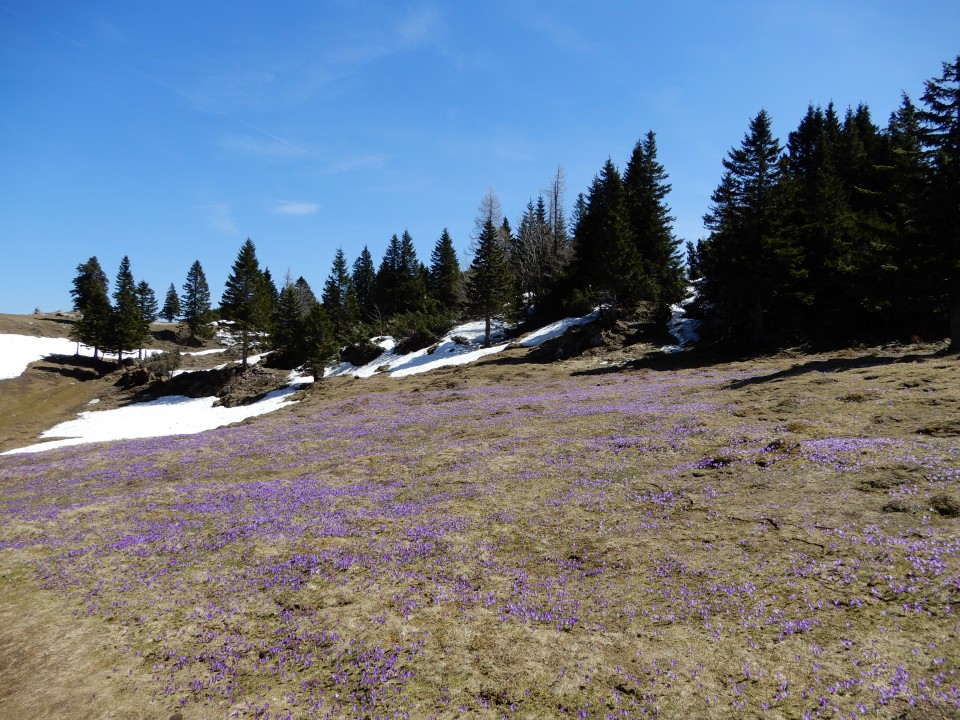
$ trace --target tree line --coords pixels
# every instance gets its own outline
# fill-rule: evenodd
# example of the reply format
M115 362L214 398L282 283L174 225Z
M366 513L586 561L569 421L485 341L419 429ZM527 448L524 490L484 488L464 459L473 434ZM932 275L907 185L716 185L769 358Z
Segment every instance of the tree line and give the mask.
M485 344L490 345L494 317L535 324L603 307L609 320L642 308L664 321L689 280L699 280L706 329L716 341L739 345L804 338L941 336L948 329L954 347L960 347L960 56L927 84L919 108L906 96L881 130L863 104L840 115L834 106L811 106L784 146L772 134L770 116L762 110L752 119L743 141L723 158L723 173L704 221L710 235L686 246L686 267L666 199L671 189L652 130L639 139L621 172L609 157L584 193L579 193L568 218L564 207L565 181L562 167L522 211L513 229L492 189L482 198L475 222L469 267L461 268L451 235L443 229L426 264L419 260L410 233L393 234L378 266L366 246L351 264L339 248L318 298L305 278L285 277L279 287L257 258L254 243L247 238L234 261L219 306L214 309L200 260L193 262L180 292L171 283L160 311L149 285L135 282L125 256L110 296L107 278L95 257L79 265L71 293L81 318L73 330L77 341L122 355L142 346L152 320L177 321L189 342L210 338L215 318L231 322L242 347L243 367L254 345L272 348L271 363L292 367L306 364L318 371L337 356L360 364L380 353L368 339L391 334L404 351L428 346L464 317L485 320Z
M290 367L306 364L318 370L339 356L360 362L380 353L368 339L389 334L398 340L401 352L428 346L466 316L485 320L485 345L490 345L494 318L533 322L590 309L598 302L614 300L621 305L649 300L663 305L676 299L682 286L682 268L665 198L669 190L663 168L656 160L655 140L652 131L639 142L622 179L609 159L587 195L578 196L571 234L564 209L565 180L560 166L547 189L529 202L513 231L492 188L482 199L477 217L470 266L462 269L449 231L443 229L426 264L420 261L408 231L393 235L378 266L366 246L351 264L339 248L318 298L305 278L285 277L279 288L257 258L255 244L247 238L232 265L219 306L215 308L200 260L194 262L179 293L172 282L159 312L153 292L144 281L135 286L127 256L123 260L110 303L109 284L96 256L78 266L72 293L75 309L82 314L73 331L77 341L122 355L142 345L153 320L179 321L184 341L198 343L213 336L213 320L229 320L241 346L243 368L254 345L272 348L270 363ZM615 258L618 273L605 272L600 258Z
M847 110L842 117L833 105L810 107L783 147L771 131L771 117L762 110L751 120L743 141L723 159L724 172L704 221L710 236L687 246L691 276L703 278L702 290L708 326L716 338L742 345L808 339L950 337L953 349L960 346L960 55L951 63L944 63L941 75L926 82L919 108L906 95L883 129L876 126L866 105Z

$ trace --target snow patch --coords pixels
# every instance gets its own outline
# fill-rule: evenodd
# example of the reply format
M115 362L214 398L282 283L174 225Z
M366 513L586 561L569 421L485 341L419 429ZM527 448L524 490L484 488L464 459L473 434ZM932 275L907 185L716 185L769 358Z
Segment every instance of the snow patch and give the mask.
M78 355L86 357L93 357L95 349L82 344L78 345L75 341L65 338L36 337L11 334L0 334L0 380L14 378L24 373L30 363L43 359L52 355ZM115 361L117 357L115 353L101 353L103 359ZM143 354L147 356L162 352L158 349L146 349ZM124 356L130 356L129 352Z
M298 377L295 385L269 393L255 404L233 407L213 407L217 397L194 398L171 396L110 410L81 412L76 419L61 423L42 434L40 438L61 438L8 451L2 454L28 453L95 442L177 435L195 434L218 427L238 422L247 418L271 412L296 402L289 397L307 380Z
M180 354L186 356L190 356L197 357L204 356L226 352L226 348L216 348L202 351L190 352L184 352Z
M687 294L681 302L671 305L671 317L667 324L667 329L677 340L677 344L664 346L660 349L666 353L674 353L682 351L686 346L699 340L698 329L701 321L686 317L687 309L698 297L698 289L696 283L686 286Z
M366 365L358 367L346 362L326 369L324 377L351 376L368 379L382 368L392 377L404 377L445 367L469 364L489 355L498 353L509 347L510 343L502 342L507 327L502 323L495 323L491 330L491 339L498 339L502 341L490 347L481 347L485 337L485 322L481 320L462 324L449 331L432 349L422 349L403 356L392 352L395 344L392 338L376 338L373 342L388 351ZM566 332L569 328L591 322L598 317L598 312L586 316L558 321L525 336L517 343L524 347L535 347ZM455 341L454 337L468 340L466 345Z
M519 341L519 344L524 347L536 347L563 334L568 330L573 327L589 323L599 318L599 309L590 314L579 318L566 318L553 323L528 334Z

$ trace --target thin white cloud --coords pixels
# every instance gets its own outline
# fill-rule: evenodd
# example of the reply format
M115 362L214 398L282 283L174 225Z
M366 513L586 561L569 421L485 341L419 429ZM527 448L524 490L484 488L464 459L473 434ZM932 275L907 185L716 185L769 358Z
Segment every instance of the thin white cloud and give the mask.
M220 147L232 152L263 157L281 158L286 157L297 157L307 155L308 151L304 148L279 138L267 137L262 139L246 135L229 135L222 138L219 143Z
M384 167L385 159L382 155L370 154L369 153L331 161L328 172L333 174L358 170Z
M274 206L273 211L277 214L289 216L305 216L314 214L321 208L318 203L309 202L287 201L278 201Z
M397 39L402 47L420 46L426 44L433 44L439 41L446 33L441 14L437 8L432 6L425 6L417 9L400 21L396 26L395 31Z
M236 236L240 234L238 226L233 216L230 205L225 202L220 201L198 206L199 209L203 214L205 221L209 227L219 233Z
M511 9L513 15L521 23L546 38L557 47L565 51L585 55L592 55L598 50L596 43L587 37L580 29L569 23L562 22L555 18L552 13L537 4L525 3L517 3Z
M396 54L425 46L441 47L446 34L446 28L442 14L435 5L422 5L409 12L394 23L389 28L371 31L369 27L363 28L363 33L357 32L345 37L343 42L327 59L336 65L357 66L378 61Z

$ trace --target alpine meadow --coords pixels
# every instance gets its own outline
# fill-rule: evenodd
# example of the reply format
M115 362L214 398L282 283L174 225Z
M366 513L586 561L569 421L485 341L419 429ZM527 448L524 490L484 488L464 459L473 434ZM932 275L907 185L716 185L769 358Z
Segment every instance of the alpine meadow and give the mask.
M120 234L141 211L142 237L122 247L89 239L45 249L44 267L17 264L16 273L69 277L53 292L37 284L35 296L70 298L63 310L0 314L0 718L155 720L452 720L702 718L960 720L960 54L943 60L881 120L863 99L805 98L794 129L779 136L774 106L755 101L723 148L705 137L685 142L715 174L708 187L671 168L678 127L638 128L624 152L611 87L662 110L691 100L620 61L675 45L694 58L717 8L649 9L650 25L618 26L639 10L493 3L482 13L437 2L406 8L340 2L270 10L216 4L157 32L179 42L164 50L142 33L157 9L130 10L105 1L86 8L2 7L0 80L14 92L12 168L23 176L21 203L42 176L52 211L81 165L103 177L77 188ZM75 130L115 136L92 163L66 151L73 141L18 135L48 95L29 79L56 66L76 85ZM796 39L777 13L828 27L832 43L868 36L894 8L833 8L815 2L801 12L791 3L759 13L748 28L791 53ZM596 123L597 113L611 116L567 144L572 163L554 161L520 194L506 177L549 148L553 125ZM182 206L217 229L187 243L159 238ZM499 167L507 192L462 182L474 162ZM551 87L549 65L570 54L592 72ZM300 244L295 226L351 217L314 246ZM701 193L702 236L686 236L691 192ZM147 121L137 108L159 94L170 111ZM579 157L611 138L584 183ZM780 77L781 92L806 93L804 72ZM91 131L86 114L103 102L113 121ZM754 44L716 54L709 76ZM757 75L784 58L752 56ZM650 28L669 16L671 31L659 42ZM538 130L519 142L517 119ZM759 5L731 3L730 19ZM19 245L30 237L11 213ZM131 206L123 184L145 198ZM188 136L216 149L205 156Z

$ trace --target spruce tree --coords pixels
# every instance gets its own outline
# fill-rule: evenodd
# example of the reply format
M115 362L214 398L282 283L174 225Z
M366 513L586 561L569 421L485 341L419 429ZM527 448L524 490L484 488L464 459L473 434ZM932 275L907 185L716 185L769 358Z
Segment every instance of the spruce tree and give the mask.
M196 260L189 269L183 288L183 292L180 299L182 317L181 322L187 329L189 336L192 340L205 340L213 337L213 328L210 322L211 303L210 290L200 261Z
M580 280L581 288L608 304L611 315L616 317L619 304L637 299L643 276L643 272L635 246L631 237L623 178L609 157L602 170L593 180L575 228L576 248L574 273Z
M321 297L322 304L331 323L333 331L339 342L346 344L352 340L359 322L359 309L344 253L341 247L337 249L330 273L325 283Z
M399 312L414 312L424 310L427 296L428 271L418 259L411 235L406 229L401 236L401 251L400 274L401 282L399 294L400 302Z
M265 331L269 325L272 302L272 294L268 287L258 261L254 244L249 238L243 244L229 274L221 301L221 313L224 318L233 321L235 329L239 332L242 356L242 370L247 369L249 350L257 343L257 336Z
M426 270L417 259L412 239L408 232L404 231L402 239L396 235L392 236L376 276L374 286L374 296L377 306L383 317L388 318L404 313L422 310L426 299Z
M714 319L722 325L720 332L738 334L738 329L746 329L742 335L756 342L764 335L766 316L796 261L795 249L780 233L781 210L778 189L781 172L779 141L773 137L769 115L762 109L750 122L748 131L739 147L731 149L723 161L724 173L720 184L713 194L711 211L704 217L705 224L711 231L704 259L705 272L709 279L708 294L716 309Z
M445 227L440 237L437 241L431 254L431 263L429 273L429 293L433 300L446 312L456 314L459 308L463 291L462 284L462 274L452 239Z
M317 302L302 276L295 284L287 278L274 307L270 343L275 353L274 362L279 362L282 366L290 368L298 367L307 361L308 349L306 334L307 317L311 309Z
M389 318L400 312L401 303L400 298L402 249L399 237L394 233L388 244L375 277L373 292L375 304L383 318Z
M682 296L682 266L678 250L679 242L673 232L673 220L666 198L671 189L665 169L658 161L655 134L650 130L645 137L638 141L624 172L624 184L630 233L638 258L642 286L637 289L640 298L654 301L665 307Z
M86 262L79 264L76 269L77 273L72 284L71 294L73 298L73 309L82 313L89 304L94 295L101 291L105 294L108 292L108 279L95 255Z
M927 280L940 272L936 255L931 246L931 236L926 210L929 169L924 157L922 130L917 109L908 96L904 95L899 108L890 117L886 133L886 158L883 163L887 178L883 188L883 227L887 233L892 250L891 265L893 270L887 289L890 297L892 326L902 337L925 336L936 328L936 293Z
M939 262L939 272L927 280L938 290L943 313L949 318L949 333L952 351L960 351L960 54L953 61L943 63L941 76L925 81L925 90L921 98L925 107L919 114L923 129L923 138L931 167L930 199L928 218L932 240L932 252Z
M180 315L181 307L179 297L173 283L171 283L166 294L164 303L159 315L167 322L172 323Z
M315 380L318 381L322 379L326 365L336 358L339 351L339 343L330 320L322 304L315 302L305 319L304 339L307 357L306 361Z
M116 350L118 357L118 364L122 364L124 351L131 350L140 347L146 335L141 308L137 292L137 287L131 271L129 258L125 255L121 262L116 278L113 296L114 300L109 333L111 347Z
M107 346L111 310L108 294L108 279L95 255L84 263L78 265L71 292L74 310L81 312L81 317L71 330L71 337L79 343L83 343L93 348L95 360L101 349Z
M146 281L141 281L137 284L136 291L137 301L139 309L142 328L142 338L145 339L149 336L150 326L158 317L158 304L155 294Z
M843 299L845 292L841 272L850 234L850 211L846 186L838 168L842 129L832 104L825 110L811 105L795 131L790 133L787 140L783 179L784 204L783 231L798 250L800 262L796 275L796 284L791 288L780 287L779 294L781 298L792 295L794 300L794 312L780 308L787 316L780 320L809 330L836 327L845 314ZM809 326L811 318L815 318L816 329Z
M505 303L510 299L511 279L507 258L502 249L500 233L489 217L484 223L467 281L467 299L470 310L485 320L485 330L484 347L490 347L492 318L502 313Z
M376 280L376 274L371 253L365 245L363 249L353 265L351 277L362 322L372 322L376 316L376 302L374 296L374 288Z

